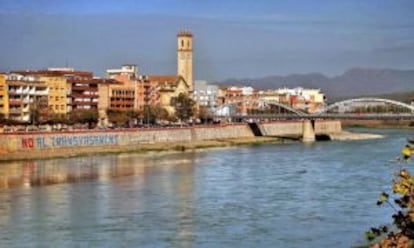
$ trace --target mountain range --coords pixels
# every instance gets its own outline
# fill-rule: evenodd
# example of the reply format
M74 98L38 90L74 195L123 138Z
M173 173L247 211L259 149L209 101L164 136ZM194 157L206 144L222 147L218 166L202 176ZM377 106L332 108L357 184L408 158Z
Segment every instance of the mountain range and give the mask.
M271 76L254 79L229 79L217 83L218 85L227 86L233 85L236 86L251 86L258 89L272 89L285 87L292 88L298 87L309 88L318 88L330 98L335 98L368 95L375 95L399 92L414 92L414 70L381 69L365 68L353 68L340 75L330 77L320 73L298 74L293 74L285 76Z

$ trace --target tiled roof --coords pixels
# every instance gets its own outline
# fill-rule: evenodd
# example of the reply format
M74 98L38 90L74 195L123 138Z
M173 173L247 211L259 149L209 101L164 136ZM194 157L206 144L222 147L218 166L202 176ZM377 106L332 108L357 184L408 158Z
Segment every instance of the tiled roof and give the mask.
M153 81L161 83L167 82L168 83L174 83L178 81L179 77L180 76L174 75L151 75L147 77L149 81Z
M18 74L26 76L32 75L33 77L34 75L41 76L51 76L49 77L58 76L70 76L89 77L93 77L93 72L85 71L60 71L40 70L23 70L21 71L11 71L11 73Z
M68 81L72 83L83 84L88 84L92 83L101 84L113 84L122 85L122 83L114 79L99 78L83 79L72 78Z

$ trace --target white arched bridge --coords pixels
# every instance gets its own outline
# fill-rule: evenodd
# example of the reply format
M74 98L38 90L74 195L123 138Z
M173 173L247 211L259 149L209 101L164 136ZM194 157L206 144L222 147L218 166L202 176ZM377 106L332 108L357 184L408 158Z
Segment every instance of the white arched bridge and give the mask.
M405 119L414 120L414 106L401 102L388 99L374 98L365 97L367 98L358 98L345 100L324 106L319 106L319 108L311 113L301 110L292 107L275 101L269 101L265 99L260 99L253 102L243 101L224 104L215 109L214 114L217 117L227 117L244 119L247 118L262 118L285 119L376 119L380 120L385 119ZM246 110L246 105L257 107L252 110Z

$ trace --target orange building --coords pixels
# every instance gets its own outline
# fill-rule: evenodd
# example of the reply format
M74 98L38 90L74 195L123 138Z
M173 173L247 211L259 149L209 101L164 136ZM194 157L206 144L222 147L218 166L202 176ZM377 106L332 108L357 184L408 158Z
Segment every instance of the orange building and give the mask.
M135 110L140 110L139 105L143 96L140 97L139 92L138 67L135 65L130 64L126 65L122 65L120 69L110 69L106 71L107 77L108 77L117 81L121 83L115 84L110 85L109 92L109 108L112 109L124 111Z
M8 91L8 87L6 83L6 74L0 73L0 113L6 118L8 118L9 112L9 106Z

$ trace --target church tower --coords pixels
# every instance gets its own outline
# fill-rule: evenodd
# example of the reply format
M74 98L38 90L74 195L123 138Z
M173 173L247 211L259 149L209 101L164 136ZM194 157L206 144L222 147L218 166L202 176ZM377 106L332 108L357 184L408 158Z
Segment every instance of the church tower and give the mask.
M183 77L189 86L189 91L192 92L193 90L193 65L192 60L193 62L193 36L191 32L187 31L180 31L177 35L177 74Z

